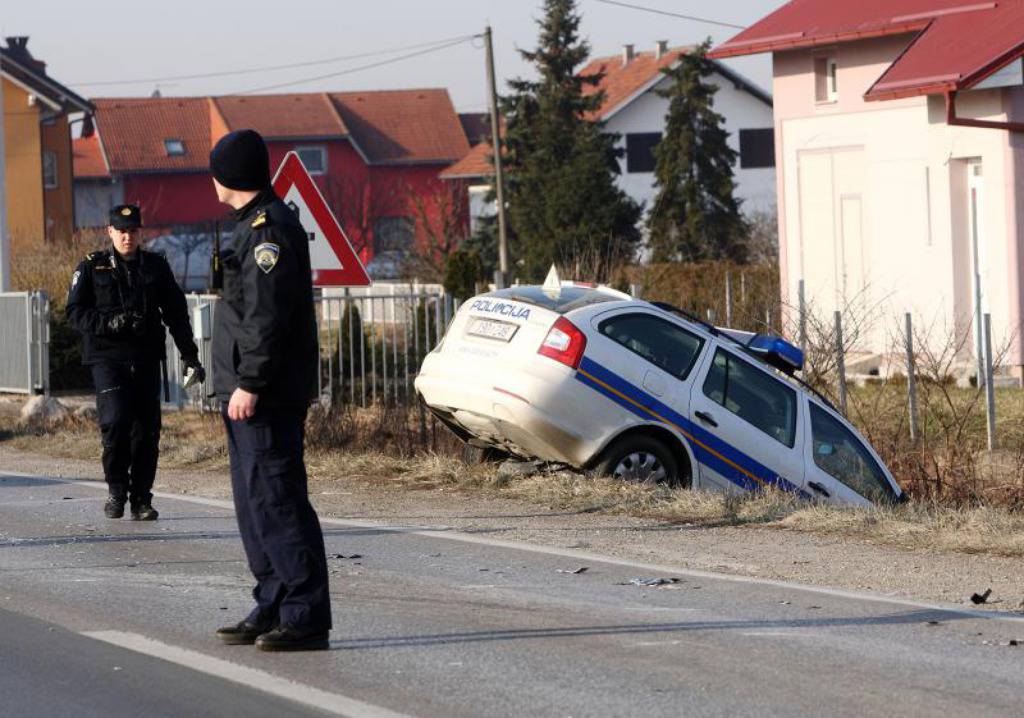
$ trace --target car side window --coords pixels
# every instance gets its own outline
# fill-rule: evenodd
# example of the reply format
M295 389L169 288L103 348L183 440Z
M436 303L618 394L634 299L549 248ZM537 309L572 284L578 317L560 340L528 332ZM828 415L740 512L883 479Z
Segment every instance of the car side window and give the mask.
M616 316L606 320L599 325L600 332L622 346L679 379L687 378L700 354L704 341L696 335L689 332L666 320L648 314L636 313Z
M703 386L703 391L706 396L769 436L790 448L794 446L796 430L797 396L795 391L761 370L723 350L718 349Z
M814 463L825 472L869 500L894 497L894 491L875 459L860 440L838 420L811 402L810 409Z

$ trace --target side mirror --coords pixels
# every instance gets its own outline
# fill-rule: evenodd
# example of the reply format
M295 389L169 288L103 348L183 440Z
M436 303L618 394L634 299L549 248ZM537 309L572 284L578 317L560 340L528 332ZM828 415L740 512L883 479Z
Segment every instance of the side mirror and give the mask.
M827 443L821 443L817 449L817 454L820 456L830 456L835 453L835 449L834 445Z

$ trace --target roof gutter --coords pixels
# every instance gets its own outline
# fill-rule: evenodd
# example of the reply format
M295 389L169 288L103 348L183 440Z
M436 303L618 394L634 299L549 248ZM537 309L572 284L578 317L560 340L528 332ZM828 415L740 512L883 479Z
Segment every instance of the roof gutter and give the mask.
M971 127L976 128L1004 130L1010 132L1024 132L1024 123L1020 122L1005 122L973 119L958 117L956 111L956 100L957 92L953 90L945 93L947 115L946 120L948 125L953 126Z

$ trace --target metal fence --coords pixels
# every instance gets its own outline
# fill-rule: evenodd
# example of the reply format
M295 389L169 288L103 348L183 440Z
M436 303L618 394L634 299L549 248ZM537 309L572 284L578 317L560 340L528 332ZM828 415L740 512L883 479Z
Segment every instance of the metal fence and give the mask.
M50 305L46 293L41 291L0 293L0 391L6 392L32 394L45 394L49 392L49 323Z
M439 292L400 293L316 295L315 303L320 342L319 393L321 404L344 403L365 407L372 404L412 402L414 395L412 383L423 359L437 344L459 306L459 301ZM208 370L206 384L185 390L180 355L169 336L167 345L168 367L168 392L165 403L179 407L188 406L211 410L215 408L215 401L207 395L212 391L211 352L212 329L219 299L216 295L193 295L187 297L195 337L200 350L200 360Z

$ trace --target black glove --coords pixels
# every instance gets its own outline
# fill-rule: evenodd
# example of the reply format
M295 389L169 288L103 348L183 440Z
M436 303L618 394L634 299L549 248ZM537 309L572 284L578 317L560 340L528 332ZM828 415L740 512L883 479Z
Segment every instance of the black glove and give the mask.
M114 335L121 334L130 326L131 322L129 315L123 312L112 315L106 318L103 326L105 335Z

